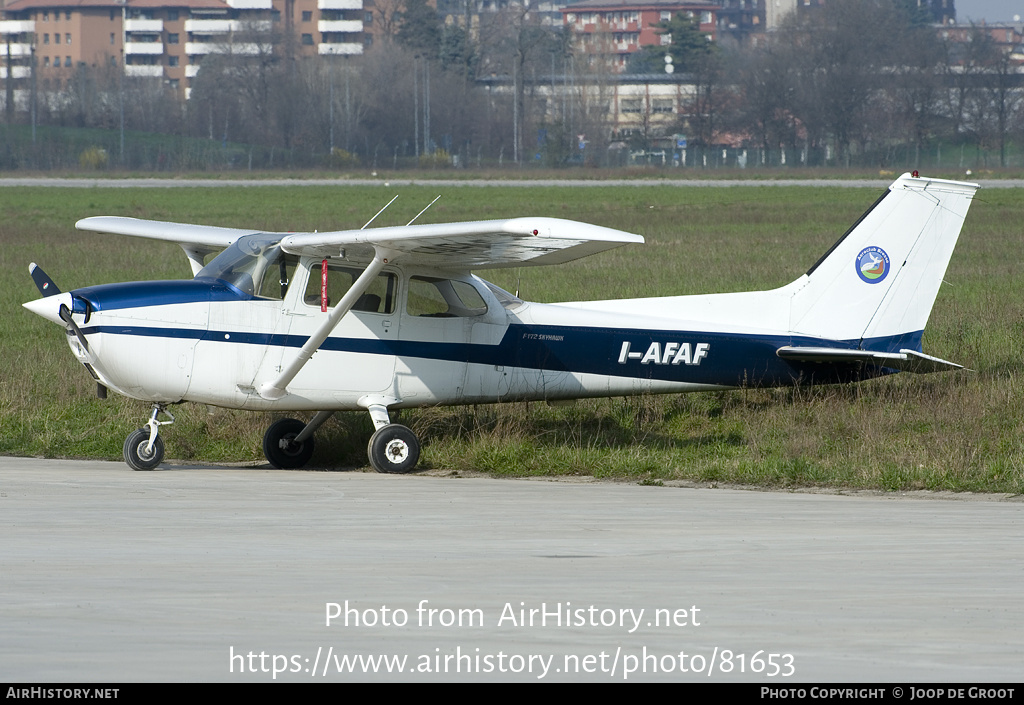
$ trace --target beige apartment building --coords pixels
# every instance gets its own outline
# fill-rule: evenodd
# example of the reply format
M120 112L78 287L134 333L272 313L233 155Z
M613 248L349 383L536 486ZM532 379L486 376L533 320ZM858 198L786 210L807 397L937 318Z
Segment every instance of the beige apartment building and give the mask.
M304 56L361 54L373 36L363 28L370 15L359 0L141 0L8 0L0 26L0 78L28 79L33 60L37 79L67 78L77 66L123 66L125 75L162 78L167 84L188 93L190 80L196 76L205 57L214 54L256 55L284 49Z

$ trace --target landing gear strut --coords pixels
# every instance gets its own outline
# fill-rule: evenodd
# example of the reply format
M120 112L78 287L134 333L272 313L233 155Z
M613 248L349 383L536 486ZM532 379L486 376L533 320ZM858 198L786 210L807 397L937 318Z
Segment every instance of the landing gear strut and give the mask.
M418 462L421 445L415 434L406 426L391 423L386 406L375 404L368 407L376 429L368 444L367 451L371 466L379 473L406 473L414 470ZM333 411L320 411L308 424L296 419L281 419L271 424L264 435L263 446L265 457L272 466L279 469L295 469L303 467L308 463L314 452L314 432L332 415Z
M382 404L369 404L368 409L376 429L368 444L367 453L371 465L378 473L406 473L414 470L418 462L420 451L420 443L414 433L406 426L391 423L387 408Z
M164 456L164 443L158 434L159 426L174 423L174 416L168 412L165 404L154 404L150 418L146 426L138 429L129 434L123 445L123 456L126 463L133 469L137 471L149 470L159 465ZM162 412L170 419L162 422L157 418Z

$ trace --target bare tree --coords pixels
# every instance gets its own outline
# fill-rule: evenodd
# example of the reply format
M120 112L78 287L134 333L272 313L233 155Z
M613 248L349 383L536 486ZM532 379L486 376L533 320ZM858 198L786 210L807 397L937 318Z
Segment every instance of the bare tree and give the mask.
M800 17L793 15L783 28L794 77L793 110L807 131L808 143L814 143L827 136L835 146L837 160L849 166L852 144L863 143L880 77L890 64L898 30L907 20L891 0L845 0L826 4L819 12Z
M1016 64L1008 51L995 51L984 65L982 95L987 99L976 103L979 109L977 119L983 143L999 149L999 165L1006 168L1006 145L1011 126L1020 110L1022 97Z
M914 163L920 163L920 151L936 132L940 123L940 112L944 91L942 71L943 51L933 28L908 21L893 28L893 45L889 52L890 64L880 78L885 83L885 92L888 99L887 111L895 128L894 133L914 147Z
M373 34L386 42L391 42L396 38L402 19L405 8L405 0L369 0L366 6L372 17L372 22L375 29Z
M510 77L513 89L512 114L513 122L512 151L514 160L520 164L523 156L524 136L543 122L546 110L546 102L541 111L535 103L537 79L549 71L551 53L549 49L558 40L553 33L542 26L539 19L526 4L509 4L493 16L480 30L481 36L480 45L484 52L482 58L483 70Z
M762 152L763 158L767 164L767 155L772 149L796 146L798 125L794 113L794 99L795 87L789 57L779 36L775 34L762 44L751 48L746 52L734 54L735 78L740 97L737 111L733 115L733 129L748 132Z

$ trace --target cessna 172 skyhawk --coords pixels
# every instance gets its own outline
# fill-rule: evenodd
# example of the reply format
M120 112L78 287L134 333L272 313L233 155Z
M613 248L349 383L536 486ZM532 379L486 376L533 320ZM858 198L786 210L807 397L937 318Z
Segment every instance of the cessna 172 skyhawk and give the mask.
M419 460L419 441L408 427L391 423L389 410L439 404L469 404L515 400L560 400L645 393L675 393L812 382L849 382L899 371L932 372L961 366L921 353L922 334L977 185L902 175L819 261L793 283L771 291L551 304L529 303L471 274L471 270L563 263L625 244L643 242L643 237L594 225L543 217L307 233L277 233L111 217L89 217L76 223L78 229L176 242L184 249L195 275L191 280L120 283L80 288L63 294L35 264L29 268L44 298L24 304L32 311L65 327L70 348L98 383L98 388L154 403L149 422L126 438L123 457L137 471L157 466L164 456L159 426L174 422L167 405L185 401L260 411L314 412L309 422L282 418L267 428L263 444L267 460L278 469L303 467L313 454L313 433L337 410L368 410L376 429L368 445L369 462L380 472L409 472Z

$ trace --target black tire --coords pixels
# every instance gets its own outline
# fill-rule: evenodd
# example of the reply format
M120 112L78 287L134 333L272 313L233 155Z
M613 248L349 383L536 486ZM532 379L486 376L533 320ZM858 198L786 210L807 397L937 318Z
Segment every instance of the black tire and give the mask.
M267 430L263 439L263 450L266 458L273 467L280 469L294 469L304 467L312 457L314 450L314 438L310 437L301 443L296 443L292 440L307 426L304 422L294 419L282 419L273 423Z
M368 444L368 455L371 466L379 473L406 473L414 470L418 462L420 451L420 444L414 433L407 427L397 424L390 424L377 430L371 438Z
M137 429L128 435L123 446L123 456L125 461L133 470L140 471L150 470L159 465L164 456L164 444L161 437L157 436L151 449L147 452L150 434L149 427Z

